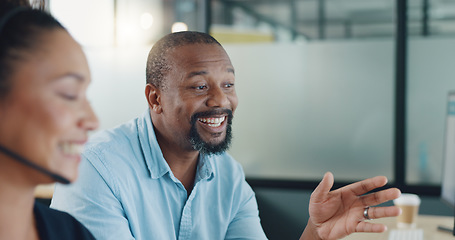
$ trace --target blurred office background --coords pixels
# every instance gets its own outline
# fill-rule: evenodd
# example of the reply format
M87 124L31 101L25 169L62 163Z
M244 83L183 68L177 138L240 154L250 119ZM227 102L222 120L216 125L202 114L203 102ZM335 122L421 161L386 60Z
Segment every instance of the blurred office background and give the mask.
M111 0L49 0L51 12L64 23L86 51L92 71L93 82L88 94L101 122L101 129L111 128L142 113L147 107L144 95L146 57L154 41L175 29L184 29L208 32L221 42L230 56L236 71L236 87L240 102L234 121L234 139L230 153L243 165L247 179L256 191L263 224L270 239L296 238L304 228L308 215L308 196L327 170L334 173L337 187L362 179L378 175L387 175L391 186L399 186L403 191L420 194L424 200L420 213L449 215L454 212L439 200L441 178L447 97L448 92L455 89L455 1L449 0Z

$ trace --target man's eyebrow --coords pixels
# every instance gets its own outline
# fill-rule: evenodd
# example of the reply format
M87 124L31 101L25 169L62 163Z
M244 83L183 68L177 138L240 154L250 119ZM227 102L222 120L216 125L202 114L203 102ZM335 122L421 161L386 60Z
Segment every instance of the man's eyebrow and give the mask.
M208 74L207 73L207 71L194 71L196 72L192 72L188 74L187 78L191 78L195 76L204 75Z
M207 75L209 73L206 71L196 71L189 73L187 77L187 78L191 78L195 76L203 75ZM233 68L227 68L227 72L232 73L235 75L235 72Z

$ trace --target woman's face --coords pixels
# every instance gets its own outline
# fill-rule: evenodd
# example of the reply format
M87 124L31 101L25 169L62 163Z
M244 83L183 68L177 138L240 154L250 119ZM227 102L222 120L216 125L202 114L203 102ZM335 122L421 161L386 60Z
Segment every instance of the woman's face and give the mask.
M81 48L66 31L59 29L44 32L35 50L25 53L24 58L15 62L13 72L10 79L12 87L5 99L0 100L0 144L19 154L33 162L72 181L77 178L78 165L80 161L80 153L87 138L88 131L95 129L98 125L98 121L86 97L86 90L91 80L87 61ZM49 181L49 178L23 165L14 169L19 168L35 181ZM4 159L4 155L0 155L0 159Z

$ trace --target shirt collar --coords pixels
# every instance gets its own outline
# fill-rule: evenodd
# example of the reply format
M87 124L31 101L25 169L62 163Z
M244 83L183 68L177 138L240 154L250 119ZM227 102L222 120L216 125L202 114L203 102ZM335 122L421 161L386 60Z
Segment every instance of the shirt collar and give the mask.
M137 125L138 129L137 128L140 143L147 167L149 171L151 178L156 179L160 178L167 173L172 171L164 158L162 152L158 143L156 137L150 114L150 109L148 108L138 119ZM214 173L211 161L213 161L213 157L200 154L198 164L196 176L195 183L203 179L212 180Z
M200 154L197 168L197 172L195 182L196 183L201 180L206 179L209 181L212 179L213 179L215 173L212 166L212 161L215 160L211 157L206 155Z
M151 119L150 112L148 108L138 119L137 125L138 129L137 128L140 143L147 167L149 171L151 178L156 179L161 177L165 174L171 171L169 166L165 160L163 156L162 152L158 144Z

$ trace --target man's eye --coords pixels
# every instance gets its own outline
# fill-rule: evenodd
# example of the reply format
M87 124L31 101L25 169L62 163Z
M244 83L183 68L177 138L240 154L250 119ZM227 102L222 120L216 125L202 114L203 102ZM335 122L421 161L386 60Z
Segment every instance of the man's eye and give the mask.
M203 90L207 88L205 85L200 85L202 86L196 86L195 89L198 90Z
M234 84L233 83L229 83L225 85L226 88L230 88L234 86Z

